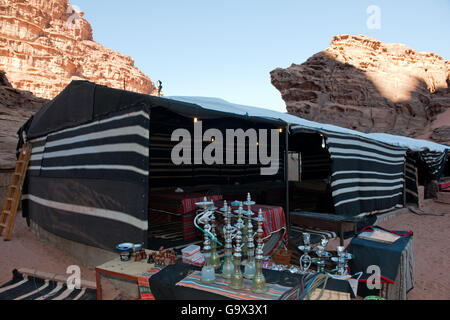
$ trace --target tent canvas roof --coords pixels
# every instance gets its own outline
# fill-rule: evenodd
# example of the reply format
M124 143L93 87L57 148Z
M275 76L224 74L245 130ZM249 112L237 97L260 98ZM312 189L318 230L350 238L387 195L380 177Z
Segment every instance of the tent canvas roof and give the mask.
M293 115L272 110L256 107L231 103L219 98L202 97L174 96L170 96L165 98L195 104L207 109L238 114L241 115L256 116L266 118L278 119L295 126L300 126L308 129L320 131L329 131L355 135L403 148L407 148L413 151L422 151L427 148L431 151L444 152L450 150L450 146L439 144L429 141L382 133L364 133L349 129L343 128L338 126L310 121Z

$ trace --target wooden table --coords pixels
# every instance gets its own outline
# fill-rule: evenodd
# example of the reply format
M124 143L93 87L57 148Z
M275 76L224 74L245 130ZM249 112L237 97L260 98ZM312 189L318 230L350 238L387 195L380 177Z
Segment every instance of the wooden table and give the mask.
M181 286L177 284L184 279L194 271L200 271L201 268L186 264L179 260L175 265L171 265L165 268L150 278L149 283L156 300L194 300L198 301L211 300L228 300L233 298L223 295L218 292L208 291L203 288L192 286ZM334 299L345 300L350 300L352 289L347 281L334 279L330 278L327 283L326 288L327 292L324 292L322 300ZM276 284L287 287L294 287L300 283L301 274L295 274L285 271L279 271L263 269L263 272L266 279L266 283ZM312 293L312 297L316 297L319 292ZM240 290L237 290L236 293L244 293ZM234 299L240 299L237 295Z
M101 277L102 274L114 276L120 278L134 281L138 284L138 277L142 276L142 274L153 267L154 267L154 264L148 264L146 259L139 261L134 261L134 255L132 255L129 261L120 261L119 253L117 258L107 262L95 268L96 276L97 296L97 300L102 300L102 296ZM147 256L153 252L150 250L146 250Z

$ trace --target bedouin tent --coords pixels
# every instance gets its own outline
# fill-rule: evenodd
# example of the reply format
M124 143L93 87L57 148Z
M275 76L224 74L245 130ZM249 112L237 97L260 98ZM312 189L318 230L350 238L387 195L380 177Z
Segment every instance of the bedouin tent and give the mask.
M326 138L326 142L331 161L331 174L330 185L336 214L344 216L360 216L387 211L403 206L403 182L405 154L407 149L393 146L359 136L325 130L319 130ZM291 131L303 130L303 128L294 126Z
M413 151L425 155L431 152L435 158L433 171L439 173L444 162L449 147L426 141L381 134L367 134L331 125L317 123L279 112L247 106L232 104L220 99L195 97L170 97L162 98L109 88L86 81L73 81L56 97L29 119L19 131L18 149L23 142L23 133L32 145L33 150L23 194L23 214L48 231L65 238L100 248L111 249L121 242L147 243L149 195L149 152L152 112L166 111L174 115L190 118L212 119L220 122L225 118L230 119L229 123L250 121L263 128L283 128L289 126L291 134L304 130L321 133L326 137L328 150L331 158L332 192L336 213L351 216L364 215L388 210L403 205L403 179L406 151ZM283 179L285 169L281 166L277 178ZM168 123L174 119L166 118Z
M405 184L405 169L407 152L416 154L417 161L421 161L434 179L439 179L444 168L450 147L428 141L382 133L372 133L368 134L328 124L319 123L303 119L292 115L265 109L229 103L221 99L198 97L171 97L177 100L193 103L212 110L227 110L241 115L248 114L261 117L279 119L289 124L291 136L303 132L315 132L325 136L328 150L331 160L331 188L336 214L352 217L380 213L404 206L404 190L414 190L410 179L407 187Z
M33 149L27 176L23 191L23 214L44 229L61 237L92 246L111 250L120 242L147 243L148 235L149 185L149 139L151 132L151 114L162 110L191 119L197 117L201 119L221 122L225 119L230 119L234 122L249 122L264 127L280 128L286 124L281 121L206 109L194 104L114 89L84 81L73 81L56 97L40 109L20 130L18 148L24 142L21 137L25 134ZM282 166L277 178L284 176ZM166 117L164 120L169 123L175 119Z

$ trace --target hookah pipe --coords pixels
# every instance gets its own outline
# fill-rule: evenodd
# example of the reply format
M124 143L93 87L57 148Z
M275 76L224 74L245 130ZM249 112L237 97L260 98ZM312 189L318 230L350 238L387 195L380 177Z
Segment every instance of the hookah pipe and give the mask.
M203 208L203 212L199 212L194 219L194 225L204 233L204 243L203 250L205 259L205 263L202 269L201 274L201 282L207 284L213 283L215 280L215 265L220 266L220 259L217 254L215 247L211 247L210 239L216 242L220 245L223 245L218 241L213 229L215 222L214 211L208 209L214 204L210 201L206 201L208 200L205 196L203 202L197 202L196 205ZM205 225L204 230L197 224L201 223ZM210 220L213 224L213 226L209 224Z
M234 265L232 259L232 255L233 255L232 251L233 247L232 244L232 240L235 238L237 229L231 225L231 208L227 207L226 202L224 207L226 210L225 217L225 226L223 227L223 231L225 239L225 247L224 262L222 268L222 274L224 277L229 279L234 270Z
M348 275L347 268L347 264L349 260L353 259L353 255L345 252L345 247L343 246L339 246L336 248L337 256L338 257L332 257L331 260L337 264L337 275L340 276L344 276Z
M248 210L243 212L244 218L244 226L242 232L243 230L243 243L242 250L243 254L247 254L247 247L249 243L250 239L248 239L249 234L248 230L249 224L251 221L253 213L251 210L251 206L255 204L255 203L256 202L252 201L250 193L247 193L247 197L245 202L241 202L241 205L246 205ZM243 210L239 207L239 211Z
M213 283L215 280L215 272L214 267L211 263L211 249L210 242L209 238L205 232L205 237L203 249L204 252L205 262L201 272L201 282L206 284ZM209 230L210 226L207 221L207 224L204 228Z
M212 240L214 241L221 246L223 244L218 241L217 236L210 232L212 228L213 227L209 226L208 231L206 227L208 223L213 215L213 211L207 210L205 206L211 204L207 200L205 196L203 202L196 203L196 205L204 207L204 211L197 214L195 218L194 219L194 224L196 228L197 228L205 234ZM198 223L205 224L205 228L205 229L201 228Z
M212 250L211 254L210 261L216 271L220 266L220 258L217 252L217 244L215 241L211 243ZM211 230L210 228L211 233L214 237L214 239L217 239L216 230L216 223L215 216L213 213L210 219L211 221Z
M300 258L299 263L300 267L303 272L307 272L309 269L311 265L312 261L311 256L310 258L309 253L312 249L310 245L310 234L308 233L303 233L303 245L297 247L300 251L304 252L302 256Z
M255 274L255 252L254 237L256 236L257 232L253 233L253 226L251 217L248 218L247 229L247 262L245 266L244 273L244 277L248 279L253 279L253 278Z
M225 205L224 208L226 208L226 211L224 215L225 221L225 225L223 228L223 232L226 238L227 232L231 239L234 239L236 235L237 228L232 226L231 223L231 219L232 215L231 211L231 207L227 207L225 201Z
M241 245L242 237L242 231L243 226L242 213L243 212L242 207L242 201L238 211L238 220L236 224L237 231L235 236L236 240L236 244L235 246L233 263L234 265L234 270L231 276L229 286L234 289L238 290L244 288L243 280L243 276L240 268L242 255L242 243Z
M209 223L212 215L211 211L206 208L212 203L208 202L206 197L204 197L204 201L195 204L203 208L203 212L197 214L194 220L194 225L204 233L203 251L205 259L205 263L202 268L201 275L201 282L207 284L215 282L215 272L214 267L211 263L211 250L210 239L214 239L214 238L211 232L212 227ZM198 223L205 224L204 230L198 226Z
M262 262L264 258L263 253L263 232L262 225L264 220L262 210L260 209L258 214L257 221L257 232L256 230L257 238L257 243L255 259L255 273L253 277L251 290L255 293L262 293L266 292L266 283L265 278L262 272Z
M326 258L327 259L331 257L331 253L325 250L328 244L328 239L324 238L322 238L320 244L321 245L318 245L316 250L316 254L318 258L313 259L314 261L317 265L317 272L321 273L325 273Z

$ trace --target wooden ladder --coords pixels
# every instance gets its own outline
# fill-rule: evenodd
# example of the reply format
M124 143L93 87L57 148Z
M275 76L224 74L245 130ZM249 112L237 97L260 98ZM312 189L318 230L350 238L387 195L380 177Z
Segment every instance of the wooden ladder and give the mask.
M4 241L10 241L11 235L14 225L17 212L21 198L22 193L22 189L31 155L31 148L25 143L20 151L20 153L13 176L11 184L9 187L8 191L0 218L0 236L2 236L4 230L6 231L4 237Z

